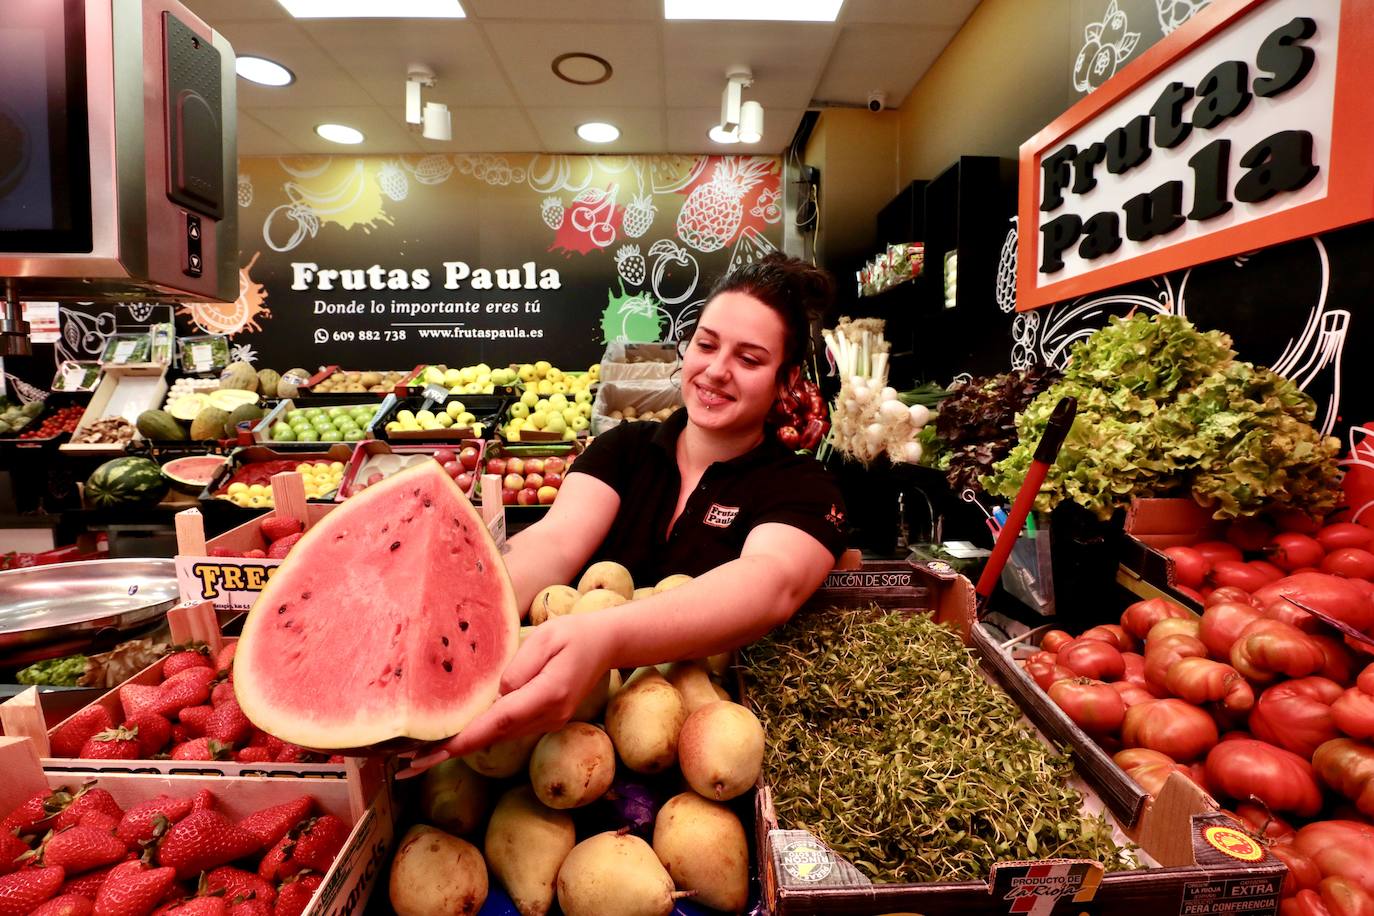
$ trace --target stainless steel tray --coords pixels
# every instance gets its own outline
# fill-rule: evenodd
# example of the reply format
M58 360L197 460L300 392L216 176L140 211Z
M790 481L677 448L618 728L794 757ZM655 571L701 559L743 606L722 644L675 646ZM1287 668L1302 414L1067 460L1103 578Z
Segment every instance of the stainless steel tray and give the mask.
M90 640L102 633L124 632L156 621L180 601L174 560L158 558L83 561L0 572L0 656L52 642Z

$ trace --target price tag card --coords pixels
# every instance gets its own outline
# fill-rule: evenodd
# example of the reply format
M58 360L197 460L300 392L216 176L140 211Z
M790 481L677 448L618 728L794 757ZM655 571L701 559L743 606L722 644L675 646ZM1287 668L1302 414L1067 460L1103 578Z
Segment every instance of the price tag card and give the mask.
M188 369L193 372L207 372L212 369L214 360L213 347L207 343L193 343L189 348L192 365Z
M117 343L113 354L112 362L117 363L127 363L134 352L138 342L133 340L125 340Z
M66 364L62 372L61 383L63 390L73 391L85 389L84 383L87 371L86 367L76 364Z

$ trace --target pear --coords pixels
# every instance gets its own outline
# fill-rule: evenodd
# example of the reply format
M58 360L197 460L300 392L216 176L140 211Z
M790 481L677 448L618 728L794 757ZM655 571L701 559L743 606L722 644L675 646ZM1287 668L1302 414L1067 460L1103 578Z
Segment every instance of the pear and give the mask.
M558 901L565 916L667 916L673 911L676 895L671 879L647 842L633 835L605 832L589 838L575 846L565 859L558 873L557 884Z
M704 705L720 700L705 669L698 662L688 662L678 662L659 667L666 680L676 688L682 696L688 717Z
M680 766L684 777L693 790L707 798L722 801L737 797L754 785L760 775L764 751L764 731L757 717L744 706L728 701L718 701L703 706L690 716L682 728L679 743Z
M577 614L604 609L621 605L629 601L627 597L614 590L599 588L583 593L571 607L569 614Z
M555 896L555 882L560 866L576 843L572 815L551 809L539 802L530 786L521 785L505 793L497 803L487 828L484 845L485 856L493 874L506 890L521 916L545 916Z
M628 683L609 700L606 713L606 729L625 766L638 773L657 773L666 770L677 761L679 734L687 715L682 695L653 668L637 670Z
M445 831L457 835L469 834L481 825L490 808L491 786L487 778L473 770L460 759L448 759L430 769L423 776L421 787L422 805L426 819Z
M634 585L631 574L627 568L620 564L612 561L600 561L589 567L578 582L577 589L579 593L585 594L595 589L607 589L617 592L627 601L631 599L634 589Z
M529 609L529 622L537 626L550 617L561 616L568 614L579 597L579 592L569 585L555 584L545 588L536 595Z
M615 755L611 740L600 728L585 722L570 722L561 728L542 737L535 748L529 764L529 776L536 795L542 803L556 809L566 809L584 806L602 797L610 787L615 773Z
M636 601L646 598L656 593L656 589L653 587L639 587L634 589L631 600Z
M611 696L620 689L622 682L618 669L611 669L605 679L599 681L581 701L570 718L575 721L595 721L600 719Z
M665 592L691 581L693 577L685 574L675 574L664 578L653 588L657 592Z
M730 913L739 913L747 906L749 853L745 830L738 817L725 805L705 799L693 792L686 792L672 798L660 809L655 822L652 841L654 852L668 872L675 886L681 890L695 892L695 902Z
M475 916L482 907L488 892L487 869L481 853L470 843L427 825L416 825L405 834L392 862L389 889L392 908L400 916Z
M507 778L526 769L534 748L542 735L536 734L497 742L484 749L465 756L461 759L479 774L493 778Z

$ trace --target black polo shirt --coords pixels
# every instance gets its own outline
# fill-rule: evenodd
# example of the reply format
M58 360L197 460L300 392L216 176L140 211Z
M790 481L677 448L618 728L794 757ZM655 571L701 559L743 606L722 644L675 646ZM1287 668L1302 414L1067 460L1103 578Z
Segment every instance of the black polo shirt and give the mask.
M569 471L589 474L612 486L621 498L617 517L593 561L612 560L628 567L637 586L650 586L666 576L679 573L695 576L739 557L748 534L757 525L774 522L790 525L808 533L838 557L845 548L843 501L836 484L816 459L792 453L770 436L748 453L707 467L671 532L667 531L683 485L676 461L676 442L687 421L686 409L680 409L663 423L643 421L626 422L595 438Z

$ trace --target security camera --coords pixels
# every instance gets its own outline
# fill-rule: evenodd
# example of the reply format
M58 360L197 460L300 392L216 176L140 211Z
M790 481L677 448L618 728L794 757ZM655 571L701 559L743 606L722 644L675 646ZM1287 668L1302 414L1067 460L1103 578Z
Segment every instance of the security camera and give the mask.
M868 110L875 113L881 111L886 107L887 97L886 93L880 90L875 90L868 95L867 106Z

